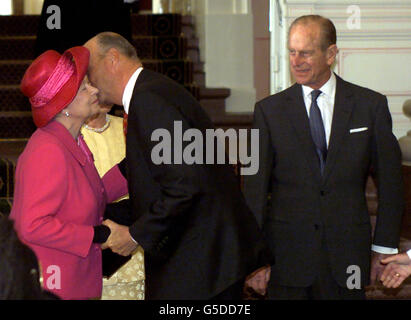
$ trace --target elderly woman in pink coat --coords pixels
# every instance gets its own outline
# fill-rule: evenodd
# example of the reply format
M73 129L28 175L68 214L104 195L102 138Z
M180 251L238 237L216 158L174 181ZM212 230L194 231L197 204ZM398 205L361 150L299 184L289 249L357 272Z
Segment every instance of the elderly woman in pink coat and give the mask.
M89 51L83 47L73 47L61 55L55 51L49 50L38 57L30 66L22 79L21 90L30 100L34 122L38 128L30 139L17 164L14 203L10 217L15 223L15 228L21 240L34 250L42 268L43 287L63 299L86 299L100 297L102 289L102 260L101 243L105 243L110 231L102 222L106 204L127 193L127 182L116 165L101 179L94 165L92 155L80 134L80 130L84 122L99 111L98 90L89 84L86 75L89 59Z

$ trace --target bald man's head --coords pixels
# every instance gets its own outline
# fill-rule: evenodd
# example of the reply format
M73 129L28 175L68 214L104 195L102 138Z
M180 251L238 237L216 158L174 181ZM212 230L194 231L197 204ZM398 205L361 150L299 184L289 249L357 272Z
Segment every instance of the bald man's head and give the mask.
M139 59L135 47L127 40L122 36L116 33L112 32L103 32L98 34L94 37L85 43L85 47L94 46L94 49L97 49L99 54L103 56L112 48L118 50L121 54L130 59L134 60L139 61Z
M118 34L111 32L104 32L97 35L83 45L90 50L90 58L88 70L89 79L92 84L99 89L99 100L101 104L114 104L121 105L124 88L128 80L136 69L142 65L138 57L135 49L125 38Z

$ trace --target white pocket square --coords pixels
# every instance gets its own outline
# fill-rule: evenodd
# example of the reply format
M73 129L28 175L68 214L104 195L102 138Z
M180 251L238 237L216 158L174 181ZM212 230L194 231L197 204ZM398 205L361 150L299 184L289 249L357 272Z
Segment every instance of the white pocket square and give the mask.
M350 129L350 133L353 133L360 132L368 130L368 127L362 127L360 128Z

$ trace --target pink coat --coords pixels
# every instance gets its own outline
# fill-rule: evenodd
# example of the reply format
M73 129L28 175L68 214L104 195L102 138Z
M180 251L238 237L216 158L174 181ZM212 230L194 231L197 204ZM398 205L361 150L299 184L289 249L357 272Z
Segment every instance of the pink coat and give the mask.
M44 287L64 299L83 299L100 297L102 289L102 262L100 245L91 243L94 235L93 226L101 224L106 204L127 193L127 183L116 166L101 179L92 161L88 161L87 153L92 160L91 152L86 147L84 152L66 129L59 122L53 121L46 126L35 130L17 164L14 203L10 216L15 222L15 228L21 240L34 250L40 262Z

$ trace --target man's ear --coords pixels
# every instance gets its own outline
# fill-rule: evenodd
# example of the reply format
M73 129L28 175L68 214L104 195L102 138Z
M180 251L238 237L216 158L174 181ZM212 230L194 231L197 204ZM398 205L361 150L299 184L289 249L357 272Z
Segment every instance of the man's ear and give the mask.
M105 57L105 61L107 69L113 72L117 70L120 58L120 54L118 50L114 48L110 48L107 52Z
M327 64L331 66L334 62L338 53L338 49L336 45L334 44L332 45L330 45L327 49L326 55L327 59Z

